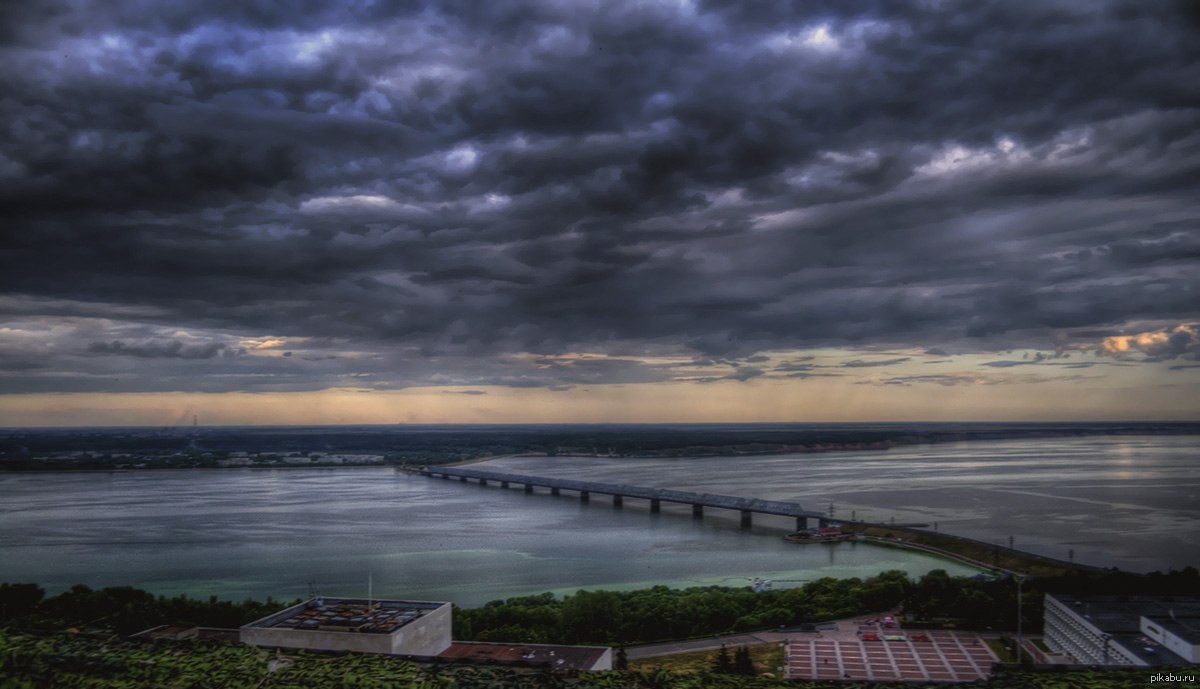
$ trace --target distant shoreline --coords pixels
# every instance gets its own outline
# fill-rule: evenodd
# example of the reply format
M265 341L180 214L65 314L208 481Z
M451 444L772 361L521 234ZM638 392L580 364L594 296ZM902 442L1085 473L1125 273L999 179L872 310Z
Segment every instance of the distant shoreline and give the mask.
M881 452L900 447L954 443L1055 440L1089 437L1163 437L1200 436L1200 422L1157 423L975 424L769 424L546 426L497 427L337 428L306 427L272 428L250 427L204 428L187 435L156 429L87 430L0 430L0 471L132 471L183 468L342 468L471 464L509 457L680 459L707 457L743 457L840 452ZM339 456L371 459L334 461Z

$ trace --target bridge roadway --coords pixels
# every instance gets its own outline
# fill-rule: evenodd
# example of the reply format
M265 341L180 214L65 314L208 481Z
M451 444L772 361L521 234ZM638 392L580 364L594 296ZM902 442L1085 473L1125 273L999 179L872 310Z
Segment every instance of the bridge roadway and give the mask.
M463 482L474 480L485 486L494 481L506 489L512 484L523 485L525 493L532 493L535 487L549 488L552 495L558 495L561 490L577 491L582 501L588 502L592 493L612 496L614 506L621 507L625 498L648 499L651 512L659 512L662 501L691 505L693 516L702 518L704 506L740 511L742 527L751 527L753 513L795 517L797 530L807 529L808 519L816 519L819 526L827 526L827 516L822 513L806 510L798 503L757 499L626 485L541 477L458 467L443 467L433 466L420 469L417 473L431 477L439 477L446 480L456 478Z

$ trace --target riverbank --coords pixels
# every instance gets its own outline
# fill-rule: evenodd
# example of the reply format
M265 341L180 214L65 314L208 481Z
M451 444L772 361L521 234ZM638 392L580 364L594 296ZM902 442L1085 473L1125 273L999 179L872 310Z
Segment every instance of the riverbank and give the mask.
M1017 574L1029 576L1061 576L1074 573L1097 573L1107 571L1103 568L1059 560L964 537L904 527L855 523L846 523L841 526L844 531L860 534L869 542L883 546L915 550L950 558L969 565L1010 574Z

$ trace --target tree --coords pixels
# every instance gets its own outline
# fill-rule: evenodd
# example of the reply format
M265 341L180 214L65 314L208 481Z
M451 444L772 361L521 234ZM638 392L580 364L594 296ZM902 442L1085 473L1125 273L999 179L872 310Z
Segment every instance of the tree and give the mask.
M564 599L560 608L561 629L566 643L580 643L591 642L608 643L616 640L616 631L621 615L621 598L617 593L609 591L592 591L580 590L575 594Z
M735 652L732 673L740 675L755 675L755 670L748 648L744 646L739 646Z
M626 650L624 646L618 648L616 655L615 666L615 670L628 670L628 659Z
M45 591L36 584L28 583L24 584L20 583L12 584L5 583L0 585L0 620L23 616L32 612L44 598Z
M726 646L722 644L716 657L713 664L712 671L716 673L727 674L732 672L733 664L728 653Z

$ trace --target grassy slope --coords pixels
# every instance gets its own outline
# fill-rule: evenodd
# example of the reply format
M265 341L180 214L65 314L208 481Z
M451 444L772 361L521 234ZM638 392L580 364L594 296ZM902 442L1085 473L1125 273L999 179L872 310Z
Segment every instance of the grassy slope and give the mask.
M0 689L139 689L147 686L168 689L308 689L408 687L414 689L561 687L618 689L845 689L845 685L819 682L787 682L773 678L669 672L665 670L561 674L487 666L422 665L387 657L364 655L279 654L239 644L197 643L165 644L92 639L68 635L39 637L0 631ZM1014 673L972 686L990 689L1042 689L1147 687L1152 673L1148 669L1131 670L1087 670L1068 673ZM855 684L860 689L871 687L913 687L917 685Z
M659 668L678 673L688 673L707 672L712 668L718 654L719 650L706 650L634 660L630 662L630 669L638 671L651 671ZM774 673L784 664L784 653L782 647L777 642L747 646L757 672L762 673ZM729 646L726 650L732 660L736 646Z

